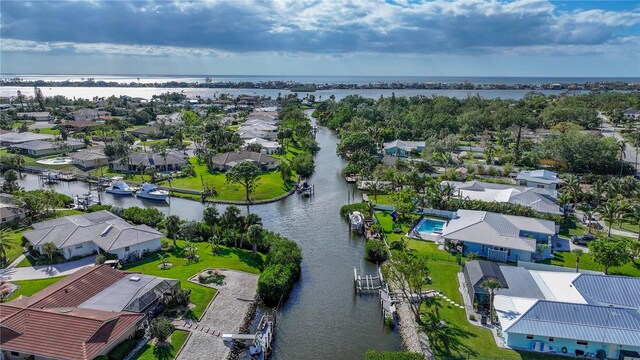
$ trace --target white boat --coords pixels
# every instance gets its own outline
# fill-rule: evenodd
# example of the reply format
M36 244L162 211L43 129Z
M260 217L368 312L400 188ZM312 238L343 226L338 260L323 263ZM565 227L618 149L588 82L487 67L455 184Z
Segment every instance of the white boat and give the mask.
M364 224L364 217L361 212L357 211L354 211L354 212L350 214L349 219L352 231L362 231Z
M142 186L138 192L137 191L136 197L150 200L159 201L166 201L167 197L169 196L169 192L165 190L162 190L155 185L150 183L146 183L142 185Z
M132 195L135 191L135 189L131 187L125 182L120 178L114 178L110 185L110 186L105 189L106 192L109 193L117 195L125 195L127 196Z

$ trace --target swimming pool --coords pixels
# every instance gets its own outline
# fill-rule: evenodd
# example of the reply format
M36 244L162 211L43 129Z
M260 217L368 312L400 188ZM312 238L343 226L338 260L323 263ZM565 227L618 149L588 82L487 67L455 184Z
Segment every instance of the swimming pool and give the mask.
M416 232L423 234L441 233L446 223L443 221L427 218L423 218L420 222L416 228Z

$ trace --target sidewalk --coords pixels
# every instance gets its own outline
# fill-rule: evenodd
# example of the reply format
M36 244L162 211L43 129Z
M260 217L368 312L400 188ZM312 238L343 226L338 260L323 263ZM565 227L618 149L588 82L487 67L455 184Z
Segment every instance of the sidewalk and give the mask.
M85 258L75 261L52 265L47 265L31 267L9 267L0 271L0 278L7 280L13 281L30 280L69 275L85 267L95 265L95 256L90 256Z

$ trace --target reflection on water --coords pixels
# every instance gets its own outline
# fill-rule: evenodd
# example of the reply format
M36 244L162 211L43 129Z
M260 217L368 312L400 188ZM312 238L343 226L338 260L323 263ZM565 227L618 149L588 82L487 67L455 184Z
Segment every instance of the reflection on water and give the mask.
M339 217L339 207L346 202L351 185L345 182L341 174L344 164L336 155L336 138L327 128L320 128L317 139L322 147L316 158L317 169L310 182L315 184L315 194L311 199L293 195L279 202L251 207L251 211L260 215L266 228L281 233L298 243L303 250L302 277L293 290L289 299L279 314L274 353L276 359L362 359L367 349L397 350L401 348L399 336L384 327L378 298L374 296L356 296L353 287L353 267L372 275L377 267L363 259L364 239L350 233L347 222ZM170 203L160 207L156 202L144 202L133 197L119 197L101 192L102 203L123 207L136 206L154 206L167 215L174 214L186 219L194 220L201 219L203 206L198 202L172 197ZM79 182L51 185L54 190L70 195L87 193L87 185ZM39 188L37 176L28 175L20 184L28 189ZM218 205L221 212L226 206Z

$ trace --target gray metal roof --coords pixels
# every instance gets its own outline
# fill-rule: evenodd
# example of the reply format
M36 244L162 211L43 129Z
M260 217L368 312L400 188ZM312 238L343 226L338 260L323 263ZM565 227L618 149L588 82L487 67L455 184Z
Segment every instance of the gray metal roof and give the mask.
M535 280L532 276L529 270L522 267L510 266L500 266L501 272L506 280L509 288L501 289L497 292L501 295L537 299L546 299Z
M637 310L633 310L615 307L565 303L540 300L531 307L523 316L503 331L508 333L529 334L541 336L617 344L621 345L636 346L640 343L640 314Z
M596 303L604 305L615 305L640 309L640 278L620 276L611 276L599 275L583 274L573 281L574 286L589 303Z
M128 311L141 312L161 295L168 291L180 281L176 280L141 274L130 274L95 295L77 307L83 308L107 311ZM140 279L134 282L132 278Z
M12 145L12 148L24 149L29 150L40 150L55 149L60 145L56 142L37 140L32 141L28 141L20 144ZM68 140L66 141L60 142L68 146L84 146L84 142L73 140Z
M556 173L546 170L534 170L530 171L524 170L518 174L517 179L520 180L525 180L538 183L545 184L558 184L563 181L558 178Z

